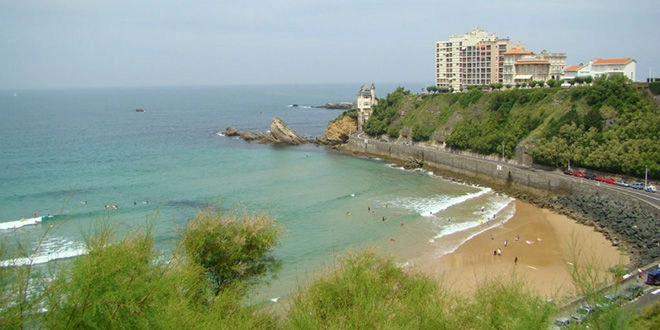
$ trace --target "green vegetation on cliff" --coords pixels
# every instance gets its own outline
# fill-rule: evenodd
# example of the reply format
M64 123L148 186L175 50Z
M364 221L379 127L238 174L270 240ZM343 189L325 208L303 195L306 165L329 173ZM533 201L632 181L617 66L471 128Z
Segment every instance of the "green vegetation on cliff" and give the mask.
M444 143L450 148L488 155L503 155L512 159L517 152L527 152L537 164L553 166L565 166L570 161L571 165L609 172L642 177L648 164L650 177L660 178L660 146L657 142L660 134L660 109L653 100L648 88L639 88L621 76L596 79L592 85L567 88L537 88L484 92L480 89L473 88L464 93L415 95L400 87L378 103L364 129L368 135Z

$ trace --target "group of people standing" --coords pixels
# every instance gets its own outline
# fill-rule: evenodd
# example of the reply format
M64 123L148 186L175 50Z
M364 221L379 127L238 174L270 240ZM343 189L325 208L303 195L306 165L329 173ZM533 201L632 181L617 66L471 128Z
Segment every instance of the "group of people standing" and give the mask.
M502 254L502 249L498 247L497 249L493 250L493 255L496 256L501 256ZM508 247L508 245L509 241L507 240L503 241L504 247ZM516 266L518 262L518 258L516 255L514 259L514 263ZM520 237L519 235L516 235L515 240L518 241L519 241ZM492 240L494 240L494 237L491 233L490 238Z

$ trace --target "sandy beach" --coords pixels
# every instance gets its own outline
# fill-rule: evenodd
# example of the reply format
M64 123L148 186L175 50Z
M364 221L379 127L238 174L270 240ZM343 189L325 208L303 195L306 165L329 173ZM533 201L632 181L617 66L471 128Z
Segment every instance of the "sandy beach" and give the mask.
M569 267L574 267L572 261L576 251L580 254L580 264L591 263L605 274L609 268L618 264L627 264L629 260L600 233L587 226L579 224L568 217L516 200L515 204L516 210L512 218L468 240L452 253L441 256L427 256L413 262L413 268L439 279L442 285L472 293L479 284L486 280L498 277L516 277L524 280L531 289L548 298L557 298L575 295L575 291L570 276ZM500 248L501 256L496 253Z

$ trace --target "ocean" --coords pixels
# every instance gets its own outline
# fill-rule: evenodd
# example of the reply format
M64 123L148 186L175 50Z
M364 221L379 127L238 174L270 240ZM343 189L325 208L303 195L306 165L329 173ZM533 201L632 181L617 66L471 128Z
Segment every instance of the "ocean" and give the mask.
M245 131L266 132L274 116L279 117L301 136L322 136L329 120L336 118L342 111L314 108L328 102L353 101L360 85L337 84L333 85L259 85L239 86L5 90L0 93L0 237L5 242L27 242L29 259L0 259L0 267L10 267L30 262L43 264L61 262L85 253L84 240L101 222L109 225L120 235L144 227L148 219L155 222L153 232L157 247L165 258L177 242L179 233L198 211L209 206L268 213L285 230L276 253L284 264L272 283L257 290L251 299L255 303L274 297L285 297L348 251L371 247L403 264L429 252L438 255L450 252L467 239L490 227L489 219L507 220L514 214L512 198L498 194L489 188L462 184L422 171L406 171L382 160L361 158L337 153L315 145L277 146L250 143L220 134L229 125ZM16 226L18 220L35 216L53 216L36 225ZM393 86L376 86L380 98L397 88Z

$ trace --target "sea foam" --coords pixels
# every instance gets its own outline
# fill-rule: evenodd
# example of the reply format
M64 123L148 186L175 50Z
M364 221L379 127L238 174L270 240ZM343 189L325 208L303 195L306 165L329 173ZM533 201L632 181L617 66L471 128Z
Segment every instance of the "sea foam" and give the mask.
M38 249L37 252L27 257L14 258L0 261L0 267L11 267L43 264L51 261L76 257L87 253L87 250L83 244L66 241L56 243L47 241Z

